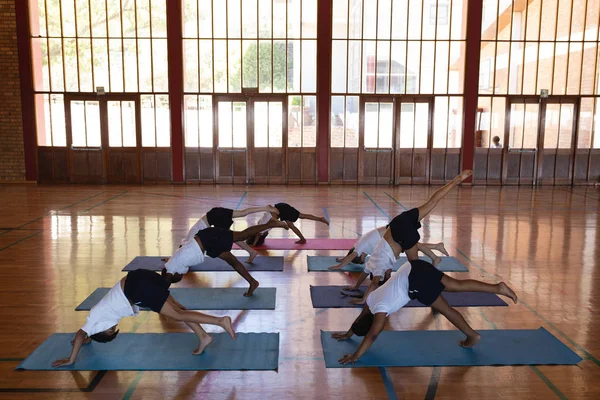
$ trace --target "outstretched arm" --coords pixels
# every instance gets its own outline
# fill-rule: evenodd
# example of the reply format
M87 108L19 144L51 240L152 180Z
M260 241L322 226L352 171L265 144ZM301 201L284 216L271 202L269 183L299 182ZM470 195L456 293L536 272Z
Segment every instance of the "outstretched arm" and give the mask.
M87 333L80 329L76 334L75 338L73 342L73 346L71 354L69 358L61 359L54 361L52 364L53 367L59 367L73 365L82 346L88 338Z
M378 276L374 276L369 285L362 298L359 298L350 300L351 305L352 304L365 304L369 294L377 288L382 277Z
M300 230L295 226L293 222L287 221L286 222L289 227L300 239L300 240L295 243L306 243L306 239L305 238L302 234Z
M344 333L342 332L336 332L332 333L332 337L338 340L346 340L352 337L354 333L351 326L348 331ZM369 307L365 305L362 310L358 317L355 319L354 323L355 323L361 319L364 315L370 312Z
M363 271L354 285L349 285L344 287L345 290L358 290L358 289L362 283L362 282L370 275Z
M339 264L331 266L327 269L334 270L340 269L349 264L352 260L358 256L358 253L355 251L350 253L339 262Z
M347 354L342 357L339 361L340 364L346 364L350 363L354 364L372 345L382 331L385 325L386 315L385 313L375 313L374 316L374 320L372 325L369 331L362 341L359 347L354 354Z

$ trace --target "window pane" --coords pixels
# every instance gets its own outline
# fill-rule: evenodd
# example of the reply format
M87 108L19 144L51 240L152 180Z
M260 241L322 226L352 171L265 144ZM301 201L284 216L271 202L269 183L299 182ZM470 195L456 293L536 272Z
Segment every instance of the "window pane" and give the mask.
M452 27L451 35L451 39L456 40L466 40L466 34L468 1L459 1L453 0L451 3L451 29ZM444 15L442 11L440 11L440 15Z
M283 122L282 123L283 115L283 103L276 101L272 101L274 102L269 102L269 148L281 148L282 146Z
M571 8L572 18L571 25L570 40L575 41L579 41L583 40L584 36L585 21L586 11L586 4L588 0L572 0L572 4L567 5ZM593 0L589 0L590 4L587 6L589 7L593 5Z
M143 92L149 92L153 91L152 80L152 54L151 43L150 39L138 39L138 57L139 79L139 90Z
M242 4L242 36L245 38L257 38L257 0L245 0L241 2Z
M243 46L243 88L258 88L257 65L258 60L257 47L257 40L244 40L242 44Z
M546 106L545 117L544 144L543 148L551 149L555 149L557 148L559 132L560 104L549 104Z
M421 76L420 93L428 94L433 93L433 77L434 71L433 72L434 65L438 62L434 62L435 58L435 49L434 42L430 41L421 42L422 49L421 50Z
M213 5L213 27L214 37L217 38L222 39L227 37L227 12L226 14L227 2L222 0L220 1L214 1L212 5ZM202 30L202 23L199 28ZM201 9L205 9L202 6ZM201 37L205 37L204 35Z
M78 52L79 74L79 79L80 91L85 92L91 92L95 89L93 88L92 73L91 46L91 41L88 39L78 39Z
M554 76L552 88L552 94L565 94L566 89L568 48L569 48L569 43L556 43L554 59Z
M594 41L598 40L598 25L599 19L600 7L591 7L595 0L588 0L587 12L586 23L586 27L585 31L584 40L588 41L589 40Z
M278 1L272 3L273 11L272 9L273 21L272 19L273 37L276 38L286 38L287 32L286 9L287 11L287 1Z
M344 128L345 106L345 96L332 96L331 99L331 134L330 132L331 147L336 148L344 148Z
M408 39L421 39L422 23L422 16L423 0L411 0L407 3L409 3L408 19Z
M446 1L438 1L437 12L436 16L437 20L437 40L444 40L450 38L450 15L451 11L450 4ZM464 19L459 22L466 25L466 21ZM433 10L431 10L432 5L429 6L431 11L433 14ZM431 21L432 14L430 14L430 19Z
M593 136L593 141L592 148L596 149L600 147L600 99L596 98L595 116L594 117L595 124Z
M72 37L76 36L75 25L75 15L74 0L61 0L62 16L62 22L63 36Z
M194 38L198 37L198 10L200 7L200 0L183 0L183 38Z
M347 41L337 40L333 41L332 48L332 93L346 93L346 88L347 78L346 73L348 57L347 54Z
M435 57L435 85L434 92L437 94L444 94L448 93L448 78L449 70L448 72L449 58L449 42L441 41L436 42ZM481 69L484 63L480 62L480 80L479 85L481 94L482 82L482 74L487 73L487 78L489 83L489 67L486 71ZM485 84L485 79L483 83Z
M300 48L300 40L289 40L287 46L288 49L287 54L287 92L300 92L301 59Z
M285 41L273 41L273 92L277 92L281 93L286 91L287 83L287 68L286 64L287 60L286 44Z
M198 41L194 40L183 40L184 74L184 91L195 91L199 90L199 81L198 75L199 71L198 64Z
M240 12L241 0L227 0L227 11L226 9L227 16L227 20L228 38L241 38L241 16Z
M390 39L391 35L391 0L378 0L377 31L377 39Z
M435 108L433 140L433 148L446 148L447 141L448 137L448 102L449 102L447 97L435 97Z
M555 35L557 19L557 12L558 0L544 0L542 4L542 12L541 21L544 21L541 25L540 34L540 40L547 40L552 41L555 39Z
M288 25L287 34L288 32L288 38L300 39L301 26L300 22L301 14L301 0L287 0L287 5L288 9L287 11Z
M347 38L348 34L347 30L348 28L348 0L333 0L332 13L332 37L335 39L343 39Z
M365 102L364 129L364 148L377 148L378 141L379 127L379 103L369 102Z
M577 149L587 149L591 148L591 143L593 127L594 102L594 98L582 98L581 100L579 112L578 134L578 138Z
M571 10L574 5L572 0L559 0L559 5L557 19L557 32L556 41L568 41L571 27L571 22L572 12Z
M199 132L199 137L200 147L204 147L213 148L213 121L212 96L198 96L198 110Z
M259 56L258 54L259 72L258 82L259 88L259 92L264 93L268 93L272 92L272 67L273 63L271 41L263 40L265 41L259 41ZM282 59L277 61L281 63Z
M63 44L64 48L65 66L65 77L66 91L77 92L79 89L78 76L77 53L76 39L64 39Z
M167 41L166 39L155 39L152 41L153 59L153 74L154 92L168 92L168 63L164 60L168 60Z
M51 126L50 117L50 112L49 95L45 94L35 94L35 100L37 144L39 146L52 146Z
M148 38L150 37L151 22L150 7L150 0L135 0L136 8L136 22L137 34L139 37Z
M184 143L186 148L199 148L199 128L198 124L199 120L198 103L198 96L194 95L186 95L184 98Z
M302 40L302 92L307 93L316 92L316 40Z
M449 116L448 135L447 148L460 148L462 141L462 132L463 101L463 97L450 97L449 106Z
M288 147L300 147L302 142L302 119L303 115L302 108L302 100L301 96L289 96L288 103Z
M504 42L498 42L497 46L495 62L495 78L494 93L499 94L507 94L508 88L508 69L509 55L510 43Z
M303 134L302 147L316 147L316 140L317 136L316 129L316 96L302 96L304 108L302 121L303 125Z
M64 103L64 99L62 95L52 94L50 97L51 102L50 106L51 114L51 118L52 142L53 146L58 146L62 147L66 146L66 129L65 122Z
M124 39L123 42L124 46L123 51L124 55L125 87L126 92L138 92L138 86L137 81L138 77L137 70L137 53L136 40L130 39ZM83 77L80 77L80 85L83 81Z
M70 101L71 125L71 140L72 146L77 147L85 147L87 144L85 103L82 101ZM54 112L54 107L52 107L52 117L55 117ZM57 118L53 118L53 121Z
M359 126L359 98L356 96L346 96L345 140L345 148L358 148L359 138L358 140Z
M89 11L88 0L76 0L77 31L78 36L90 36L89 15ZM59 15L56 13L52 13L48 8L48 15ZM49 32L50 36L52 34Z
M35 90L49 91L49 68L47 40L45 39L32 38L31 42L32 50L32 61L34 85Z
M153 95L140 95L141 101L142 142L142 147L155 147L156 143L155 116L154 112L155 106L155 100Z
M415 141L414 148L427 148L428 130L429 112L429 108L428 103L415 103Z
M246 102L233 102L232 106L233 110L233 147L240 148L245 148L247 140L246 123Z
M122 101L121 104L122 128L123 130L123 147L136 147L136 131L135 108L135 102L131 101Z
M50 53L50 65L51 87L51 91L64 91L63 68L63 62L62 39L49 39Z
M540 1L535 5L537 6L532 6L528 7L527 12L526 20L527 26L525 34L526 40L536 41L539 37L540 17Z
M582 94L592 94L595 92L594 87L596 68L597 49L598 47L596 43L584 43L583 56L582 83L580 89Z
M392 148L393 138L393 122L394 118L393 109L393 103L380 103L379 124L379 135L378 148Z
M405 93L406 89L406 42L399 42L396 41L392 42L391 55L392 60L391 63L390 92L393 93Z
M506 105L506 98L502 97L494 97L492 100L492 108L490 133L490 137L498 136L504 142L505 132L505 127ZM488 144L491 145L491 143Z
M166 25L166 0L151 0L151 14L152 32L152 36L156 38L156 37L167 38Z
M235 92L241 92L241 40L228 40L228 72L229 84L228 88L230 93Z
M538 43L527 43L525 50L525 60L523 78L523 94L536 94L536 79L538 55Z
M264 148L268 147L269 126L268 122L269 118L269 106L268 102L254 102L254 147L260 148Z
M361 47L361 41L349 41L348 54L347 60L348 62L348 85L347 89L348 93L360 93L361 83L361 70L362 66Z
M573 136L573 127L574 109L574 105L570 104L562 104L560 107L561 116L560 119L560 128L558 140L558 149L570 149L571 147Z
M392 26L392 39L407 39L408 19L408 0L393 0L392 5L393 9Z
M213 87L213 55L212 40L199 40L199 52L200 74L199 81L200 79L200 92L211 92ZM216 59L216 52L215 57Z
M108 56L107 41L106 39L93 39L93 56L94 86L95 84L94 90L99 86L104 86L106 91L111 90L109 84Z
M376 41L363 41L363 54L362 77L362 93L374 93L375 89L375 63Z
M135 2L127 2L121 1L122 9L123 36L130 38L135 37L136 33L136 15Z
M120 39L109 39L109 48L110 74L110 90L114 92L124 92L123 81L123 60L122 43Z
M401 103L400 108L400 139L399 148L413 148L414 137L415 119L415 107L414 103Z
M464 93L465 55L466 48L465 42L452 41L450 47L450 60L449 83L449 88L448 92L452 94L460 94Z
M376 39L377 29L377 1L364 1L363 4L363 39Z
M107 101L108 125L109 147L122 147L122 136L121 111L120 102L116 101Z
M376 93L389 93L389 89L390 65L389 61L390 59L390 41L377 41L377 55L376 78Z
M491 139L490 135L491 129L491 106L492 98L480 96L478 99L478 108L476 132L476 147L486 148L490 146ZM436 116L435 128L437 131L437 111L438 107L436 102L435 110ZM435 132L434 134L434 148L435 146Z
M568 66L567 87L567 94L579 94L580 89L580 85L583 85L583 82L580 82L581 75L582 63L583 43L570 43Z
M171 147L170 117L169 96L167 95L156 95L156 123L157 147Z
M302 37L305 39L310 38L317 39L317 0L302 0Z
M259 37L264 38L272 38L272 20L274 16L272 14L272 0L259 0L259 10L258 8L259 15L258 19L259 27Z
M34 11L30 13L29 17L30 23L30 33L32 37L36 37L40 36L43 37L47 37L46 26L45 0L39 0L35 3L31 3L30 6Z
M100 111L99 102L95 101L85 101L85 117L87 136L87 147L101 147L100 120Z
M362 14L363 0L349 0L349 38L358 39L362 39L362 20L363 22Z
M509 88L509 94L522 94L522 75L523 69L522 65L523 59L523 43L519 42L511 42L511 49L510 58L511 56L510 65Z
M512 5L512 0L509 1L505 0L499 0L498 17L500 20L497 37L498 40L510 40L513 27L511 23L511 20L514 15Z
M227 93L227 87L228 83L227 76L227 45L225 40L214 40L214 87L215 92L223 93Z
M419 91L420 68L421 64L420 59L420 50L421 50L419 42L408 42L407 67L406 89L406 93L418 93Z

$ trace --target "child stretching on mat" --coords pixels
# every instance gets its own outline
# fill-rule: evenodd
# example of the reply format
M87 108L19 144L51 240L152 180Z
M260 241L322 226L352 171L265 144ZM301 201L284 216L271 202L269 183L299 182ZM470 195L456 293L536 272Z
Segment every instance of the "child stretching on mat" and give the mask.
M230 229L233 223L233 218L243 217L253 213L266 212L278 214L279 212L277 209L271 206L266 206L264 207L254 207L241 210L234 210L226 208L218 207L213 208L206 213L203 217L194 224L183 241L182 244L192 239L198 231L211 227L217 227L226 229ZM246 263L252 263L258 253L250 247L243 241L239 241L235 243L241 248L245 250L249 253L249 257Z
M182 278L179 276L186 274L191 266L200 264L204 261L205 257L204 253L210 257L215 258L221 258L234 268L249 284L249 289L243 296L251 296L254 291L260 284L253 278L248 271L231 252L233 243L243 241L255 235L263 230L278 227L285 229L289 229L286 223L274 220L272 220L265 224L259 225L248 228L240 232L218 227L212 227L201 230L197 232L193 239L186 242L175 252L171 258L167 260L163 271L171 281L177 281Z
M302 244L306 243L306 239L298 228L293 224L299 219L306 219L321 222L329 226L329 221L324 217L319 217L309 214L300 213L298 210L286 203L277 203L274 207L278 212L271 212L272 218L279 218L280 221L284 221L289 227L300 239L294 243L298 244ZM252 240L252 243L262 243L267 235L265 232L256 235ZM263 221L268 217L264 214L261 220ZM262 242L260 242L263 235Z
M200 324L208 324L222 327L235 340L235 334L232 327L232 322L229 316L217 317L186 309L171 296L169 289L171 281L151 271L139 269L128 273L126 277L122 278L91 310L83 327L76 333L71 354L68 358L56 360L52 363L52 367L60 367L74 364L82 345L87 344L92 340L102 343L106 343L115 339L118 333L117 324L123 317L137 316L139 312L139 307L147 308L159 314L184 323L197 335L200 344L192 353L199 356L214 339L204 330Z
M474 346L481 339L480 335L469 326L460 313L450 306L441 294L444 290L450 292L482 292L499 294L511 298L516 305L518 297L513 290L503 282L496 284L490 284L475 280L458 280L450 277L439 271L428 262L421 260L408 261L383 285L370 294L361 313L347 332L333 333L332 337L338 340L345 340L355 335L365 337L354 354L345 354L338 362L342 364L355 363L371 346L383 330L387 317L407 304L411 299L415 299L439 312L468 337L460 342L461 346L469 348Z
M328 268L331 270L335 270L340 269L352 262L356 264L364 264L365 260L368 255L372 254L376 246L383 236L387 228L385 225L368 232L364 235L355 243L353 248L349 250L346 256L335 258L339 263ZM438 266L442 259L433 253L432 250L437 250L447 256L449 255L442 242L437 244L417 243L418 249L429 257L430 257L434 266Z

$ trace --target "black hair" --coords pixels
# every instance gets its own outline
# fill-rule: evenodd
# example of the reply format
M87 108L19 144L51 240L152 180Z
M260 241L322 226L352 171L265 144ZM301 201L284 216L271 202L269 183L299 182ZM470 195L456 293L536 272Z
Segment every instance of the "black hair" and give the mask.
M90 336L90 339L100 343L106 343L110 342L116 338L119 332L117 329L114 333L110 334L106 333L106 331L103 331Z
M177 283L181 281L183 277L183 275L178 273L171 273L167 272L166 268L162 267L164 268L161 271L161 275L167 282L172 283Z
M353 323L351 329L355 335L360 336L366 336L369 331L374 321L374 313L368 312Z
M494 136L492 140L494 141L492 142L498 142L500 141L500 137L498 136Z

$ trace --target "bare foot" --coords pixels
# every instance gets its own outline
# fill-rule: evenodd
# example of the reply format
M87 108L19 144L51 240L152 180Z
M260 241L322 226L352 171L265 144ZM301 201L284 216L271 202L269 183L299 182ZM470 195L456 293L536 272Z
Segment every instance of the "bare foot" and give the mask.
M465 170L461 172L461 173L457 178L459 182L461 182L465 180L471 176L473 172L472 170Z
M268 223L273 227L278 227L282 228L286 230L289 230L289 227L285 221L280 221L273 219Z
M305 244L307 242L306 239L301 239L295 242L297 244Z
M232 322L230 316L226 316L221 319L221 321L220 326L228 333L229 333L232 338L235 339L235 333L232 326Z
M326 224L328 227L330 224L330 223L325 217L321 217L320 220L321 222Z
M251 252L249 257L246 261L246 263L250 264L254 262L253 261L258 254L258 252L256 251L252 251L254 252Z
M202 354L205 348L211 343L212 343L213 339L210 335L207 335L205 339L204 337L200 342L198 346L192 353L194 355L198 355Z
M267 211L267 212L274 213L278 215L279 215L279 210L276 208L270 205L269 204Z
M503 295L512 299L515 304L517 303L518 299L518 298L515 292L507 285L503 282L502 282L498 284L499 292L499 294Z
M442 259L439 257L434 257L436 258L432 260L432 264L435 268L436 267L442 262Z
M436 244L434 248L435 249L440 252L446 256L449 256L449 254L445 247L443 242L439 242L441 243Z
M259 282L255 280L254 279L252 283L251 281L248 291L243 295L246 297L252 296L252 295L255 290L255 289L259 287Z
M337 262L341 262L345 257L336 257L335 260Z
M468 337L467 338L467 339L460 342L461 347L470 348L474 346L480 341L481 337L480 335L476 333L476 336Z

